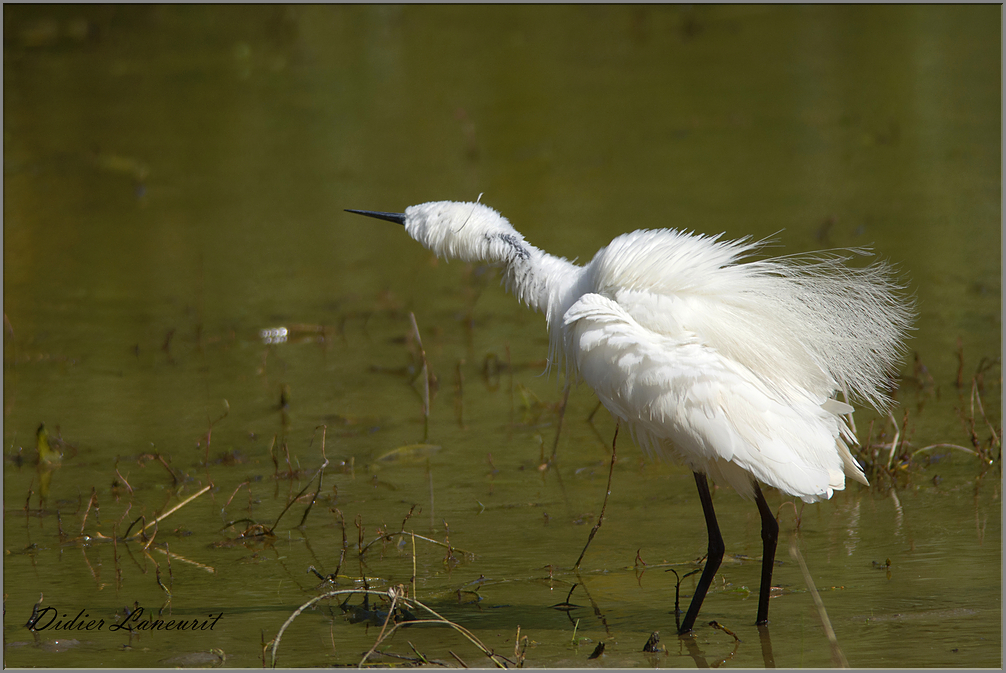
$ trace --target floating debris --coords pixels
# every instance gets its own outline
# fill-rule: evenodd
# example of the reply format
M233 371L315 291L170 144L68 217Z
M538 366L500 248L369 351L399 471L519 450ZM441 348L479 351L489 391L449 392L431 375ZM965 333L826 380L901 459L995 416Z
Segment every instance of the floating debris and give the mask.
M264 344L275 344L287 342L288 331L286 327L276 327L274 328L268 328L260 330L260 337Z
M442 448L442 446L423 443L417 443L399 447L379 456L376 460L383 463L391 463L410 464L419 462L431 456Z

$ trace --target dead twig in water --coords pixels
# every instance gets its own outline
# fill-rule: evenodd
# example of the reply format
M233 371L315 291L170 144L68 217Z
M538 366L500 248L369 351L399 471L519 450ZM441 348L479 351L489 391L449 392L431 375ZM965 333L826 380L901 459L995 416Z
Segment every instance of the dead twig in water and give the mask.
M92 505L97 512L99 510L96 489L92 486L92 492L86 509L82 519L81 528L79 536L83 536L88 516L92 507ZM100 525L100 518L99 523Z
M412 594L413 599L417 595L416 580L417 573L416 568L416 557L415 536L414 531L411 536L412 544L412 576L411 578Z
M388 609L386 617L377 638L375 642L368 652L364 655L359 664L358 668L362 668L365 662L377 648L383 640L386 629L393 616L396 605L401 592L395 588L388 589L388 594L391 598L391 603Z
M233 499L241 488L250 484L250 481L246 480L237 486L221 510L225 512L227 508L230 504Z
M315 493L307 507L304 515L298 527L303 525L306 517L320 492L323 474L325 469L329 463L323 448L323 462L316 473L318 480L318 486ZM314 478L312 477L296 496L291 498L274 523L268 530L270 533L274 531L279 522L292 505L297 502L300 498L309 488ZM328 426L320 426L319 427L325 428Z
M429 370L426 355L422 343L417 323L413 312L409 312L409 316L412 328L416 341L420 357L421 364L422 390L421 395L423 404L424 426L423 442L426 442L428 438L430 405L429 390Z
M204 487L169 510L160 515L152 521L148 523L141 529L141 533L145 531L167 517L174 513L181 508L213 488L213 484L211 483Z
M132 487L119 471L117 466L118 462L118 458L116 461L115 473L121 482L125 485L131 496L134 494Z
M514 659L515 657L517 667L522 668L524 663L526 650L529 644L529 639L526 635L522 638L520 634L520 625L517 625L517 629L514 648Z
M1000 439L993 426L989 421L985 412L983 403L982 403L976 376L972 381L971 402L971 408L972 418L974 418L974 409L975 401L977 400L979 410L991 434L992 447L996 447L1001 445Z
M307 518L321 491L324 472L329 463L325 450L325 442L327 429L327 425L321 425L322 433L321 451L322 451L323 462L318 471L318 484L315 492L307 506L298 527L302 527L305 523Z
M413 607L418 607L433 615L436 619L418 619L394 624L389 630L383 632L367 656L374 651L381 642L389 637L402 625L437 624L447 626L458 632L473 644L499 668L506 668L505 658L488 649L477 637L464 627L448 620L435 611L419 601L405 597L397 587L386 592L364 589L351 589L328 592L311 599L294 611L282 626L272 644L271 659L271 666L275 667L278 650L282 637L286 630L301 613L320 601L342 595L362 594L389 598L394 602L401 602ZM360 668L366 662L360 661ZM394 610L389 610L390 616Z
M208 429L205 438L205 443L204 466L209 466L209 453L213 428L214 425L225 418L229 415L229 402L225 399L223 399L225 410L221 416L214 420L207 418L208 422Z
M601 511L597 522L592 529L590 533L586 544L578 559L574 565L574 569L578 569L589 545L599 529L602 525L607 502L611 491L611 485L614 467L617 460L616 443L619 427L617 422L612 442L612 456L610 464L605 496L603 500Z
M849 663L841 649L820 595L817 590L805 561L796 544L796 536L791 536L790 554L798 563L816 608L827 638L831 647L833 663L842 668L849 668Z
M942 448L955 449L974 455L978 455L977 452L962 446L944 443L937 444L933 444L913 451L912 456L913 457L919 453L936 448Z
M683 579L702 571L702 567L691 571L682 576L678 575L677 571L672 568L668 568L665 572L670 572L674 573L676 578L675 593L675 607L674 611L676 623L675 632L680 631L680 617L682 612L680 608L680 586Z

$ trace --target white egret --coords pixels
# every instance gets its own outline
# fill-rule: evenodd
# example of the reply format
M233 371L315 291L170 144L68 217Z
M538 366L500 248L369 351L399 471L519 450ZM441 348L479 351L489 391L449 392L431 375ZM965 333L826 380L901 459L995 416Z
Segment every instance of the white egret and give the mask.
M827 499L845 487L845 477L869 484L849 449L856 441L844 416L854 408L834 397L840 392L882 410L892 404L887 391L913 318L912 302L903 296L890 266L880 261L864 268L847 267L848 253L752 259L762 244L746 239L733 241L671 229L641 230L618 236L582 267L533 247L496 211L480 203L440 201L411 206L402 213L349 210L403 225L407 233L441 258L501 265L506 285L519 300L545 314L550 338L549 366L564 360L568 381L583 380L618 421L650 455L678 460L693 470L708 531L708 558L679 632L689 633L724 553L707 479L732 486L742 497L755 500L762 522L763 556L757 624L766 624L778 525L759 487L759 482L809 502Z

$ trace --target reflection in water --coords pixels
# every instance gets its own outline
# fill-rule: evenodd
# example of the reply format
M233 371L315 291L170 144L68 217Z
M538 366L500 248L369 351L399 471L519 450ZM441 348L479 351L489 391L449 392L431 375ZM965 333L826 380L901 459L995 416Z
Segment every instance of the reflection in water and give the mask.
M771 638L768 626L759 624L758 629L759 638L764 666L766 668L775 668L775 662L772 647Z
M858 531L860 516L860 507L861 503L857 500L850 505L846 510L848 513L848 522L845 528L846 536L844 544L847 556L851 556L855 553L859 540L859 531Z

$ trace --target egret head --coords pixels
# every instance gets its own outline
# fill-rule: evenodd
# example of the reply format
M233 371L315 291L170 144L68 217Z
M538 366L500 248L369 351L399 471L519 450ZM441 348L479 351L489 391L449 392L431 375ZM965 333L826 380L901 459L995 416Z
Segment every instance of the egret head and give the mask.
M356 210L348 211L402 224L409 235L441 258L473 262L502 262L528 258L531 250L522 236L495 210L480 203L466 202L439 201L410 206L402 214Z

